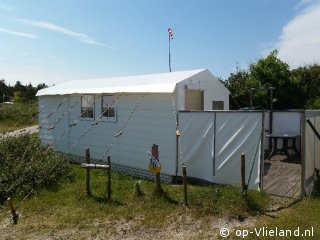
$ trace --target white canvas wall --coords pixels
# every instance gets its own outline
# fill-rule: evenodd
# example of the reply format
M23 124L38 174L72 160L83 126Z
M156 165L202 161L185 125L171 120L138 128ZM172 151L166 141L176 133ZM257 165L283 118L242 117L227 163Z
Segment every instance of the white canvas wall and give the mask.
M275 111L277 112L273 112L273 133L276 134L289 134L300 135L301 113L302 115L301 111ZM269 128L270 112L266 110L265 115L265 134L269 134L270 130ZM269 150L269 139L265 137L264 142L264 146L266 150ZM299 151L300 149L300 139L297 139L296 145L298 149ZM282 143L280 139L278 143L279 147L281 147Z
M305 122L305 182L304 180L305 189L307 193L311 191L312 189L313 182L314 178L314 170L315 168L320 169L320 142L307 122ZM320 131L320 112L318 109L317 111L311 110L306 110L305 115L306 120L309 119L310 121L317 130L319 133Z
M182 161L179 162L179 170L183 162L187 167L188 171L188 175L195 178L204 179L211 182L236 185L240 185L240 157L242 152L246 154L246 165L247 181L252 167L253 167L250 184L249 188L258 189L259 185L261 143L262 121L262 112L179 112L179 127L181 131L181 141Z
M112 156L112 161L118 163L147 170L149 159L146 151L150 151L152 144L159 144L159 155L162 166L162 172L168 174L175 175L176 138L175 133L176 128L171 99L171 94L168 93L164 94L122 94L118 99L116 104L117 110L117 117L115 122L104 120L94 127L79 141L78 140L91 126L94 121L93 119L80 118L77 125L69 129L63 141L59 141L59 143L54 147L60 151L70 153L75 155L84 156L85 148L90 148L92 158L100 160L109 146L112 150L107 154ZM54 130L48 132L44 136L44 130L40 131L40 136L44 143L54 142L60 136L61 136L69 124L79 117L80 113L80 104L77 104L60 123ZM40 107L54 102L59 102L64 96L42 96L39 100ZM95 120L101 113L101 95L95 95ZM80 95L68 95L70 101L66 103L66 107L80 101ZM127 123L121 136L116 139L114 136L127 120ZM57 120L61 115L62 107L61 110L52 116L48 121L53 122ZM131 112L142 97L142 100L128 121ZM47 115L46 113L41 113L38 119L45 119ZM52 108L48 107L48 111L52 111Z
M47 121L39 133L43 143L55 143L54 146L57 150L79 156L84 156L85 148L90 147L92 159L101 159L108 147L112 148L107 155L111 155L113 162L147 170L149 158L146 152L150 149L153 143L159 144L160 160L162 167L162 172L171 175L176 175L176 138L175 133L176 127L172 103L171 94L124 94L119 97L116 103L117 111L116 121L102 121L97 125L91 128L94 119L80 119L75 127L67 128L71 123L81 115L80 94L67 95L67 100L61 106L50 118L46 119L54 108L65 99L65 96L42 96L39 100L39 107L48 106L46 111L40 112L39 121L43 120ZM180 149L182 153L182 160L179 160L179 172L183 163L187 164L189 176L206 180L212 182L227 184L240 184L240 156L243 151L246 155L247 163L246 167L247 179L252 166L253 170L249 188L258 189L260 162L260 137L262 121L262 112L210 112L179 112L179 124L182 135ZM95 120L101 114L101 95L95 95ZM67 110L63 119L53 130L47 131L48 127L58 120ZM117 138L113 137L128 119L128 121L121 136ZM129 121L129 115L141 97L144 97ZM62 139L56 144L56 140L63 135ZM68 111L72 105L74 107ZM83 138L79 140L85 134Z
M69 101L69 96L46 96L39 98L39 111L40 113L38 117L39 125L39 133L42 143L47 144L51 144L55 143L55 147L61 151L66 152L68 149L68 143L69 145L68 138L69 134L68 129L68 120L69 116L68 109L70 108ZM53 126L55 126L55 128L51 130L48 129ZM61 116L64 119L59 120Z
M207 70L205 70L189 78L178 83L176 88L177 90L177 95L178 99L177 106L179 110L185 110L185 88L196 90L204 90L204 110L212 110L212 101L224 101L224 110L229 110L229 92L227 88L215 77Z
M181 167L183 163L187 166L188 177L189 176L196 178L203 179L212 182L214 173L214 127L214 112L179 112L179 128L181 133L180 140L180 148L179 153L183 155L179 157L179 170L181 176Z

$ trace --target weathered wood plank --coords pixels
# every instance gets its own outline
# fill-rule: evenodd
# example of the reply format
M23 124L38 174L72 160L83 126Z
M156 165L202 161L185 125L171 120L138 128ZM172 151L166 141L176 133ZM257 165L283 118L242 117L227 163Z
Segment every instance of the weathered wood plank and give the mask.
M265 168L264 185L263 185L265 192L275 195L294 198L299 197L301 193L301 188L300 184L301 178L301 164L290 163L283 161L271 161L268 166L266 164Z
M82 168L93 169L108 169L109 167L109 165L93 164L82 163L81 166Z

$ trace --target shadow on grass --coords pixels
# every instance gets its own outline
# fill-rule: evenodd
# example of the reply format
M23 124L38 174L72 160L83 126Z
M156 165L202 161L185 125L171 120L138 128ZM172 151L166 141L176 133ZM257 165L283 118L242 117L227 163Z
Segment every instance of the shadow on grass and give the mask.
M153 197L157 198L161 198L167 201L172 204L178 205L179 203L180 202L176 200L169 196L168 193L161 188L160 192L154 191L153 193Z
M262 206L253 198L249 195L245 198L246 204L247 206L249 211L256 212L263 212L265 210L263 206Z
M248 211L255 214L257 213L261 213L265 212L267 208L270 203L270 200L268 196L263 192L248 191L246 195L243 199L244 202L245 200L245 206L246 206Z
M97 203L103 203L110 204L116 206L124 206L127 205L123 202L115 199L111 199L111 201L108 201L108 200L107 196L99 196L92 194L86 198L90 198Z

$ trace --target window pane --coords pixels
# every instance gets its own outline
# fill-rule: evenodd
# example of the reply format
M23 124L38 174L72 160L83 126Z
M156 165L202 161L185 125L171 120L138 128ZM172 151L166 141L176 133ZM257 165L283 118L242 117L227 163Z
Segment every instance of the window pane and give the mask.
M93 109L89 108L82 108L81 113L83 118L93 118Z
M102 97L102 112L104 117L115 117L115 99L116 99L114 95L106 95Z
M224 110L224 101L212 101L212 110Z
M82 107L87 107L91 106L92 108L91 104L92 106L94 101L94 96L92 95L84 95L82 98Z
M114 105L115 97L116 96L110 95L106 95L108 96L103 96L103 107L107 107L113 105Z
M115 108L111 107L107 108L103 108L103 116L106 117L115 117Z
M83 95L81 99L81 117L86 118L93 118L93 116L94 110L93 112L94 106L94 95Z

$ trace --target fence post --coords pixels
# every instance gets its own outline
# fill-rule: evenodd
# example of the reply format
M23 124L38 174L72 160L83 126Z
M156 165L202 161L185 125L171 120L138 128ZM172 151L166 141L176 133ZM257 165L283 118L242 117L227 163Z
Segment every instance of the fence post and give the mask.
M109 155L107 158L107 166L108 164L107 173L107 198L110 203L111 199L111 158Z
M86 170L86 190L87 196L91 196L90 185L90 168L87 167ZM86 164L90 164L90 149L88 148L86 148L85 156L86 160Z
M242 196L245 197L246 197L247 193L247 186L245 182L245 155L243 152L241 155L241 180Z
M13 205L11 198L9 198L7 199L9 206L12 216L12 219L14 224L18 224L17 223L19 216L16 212L16 211Z
M155 178L155 184L156 186L155 191L157 195L161 195L162 194L161 183L160 177L160 173L156 173ZM159 158L158 145L154 144L152 146L152 155L155 159L159 161Z
M184 197L184 202L185 206L188 206L188 202L187 189L187 174L186 167L183 163L182 169L183 175L183 181Z

